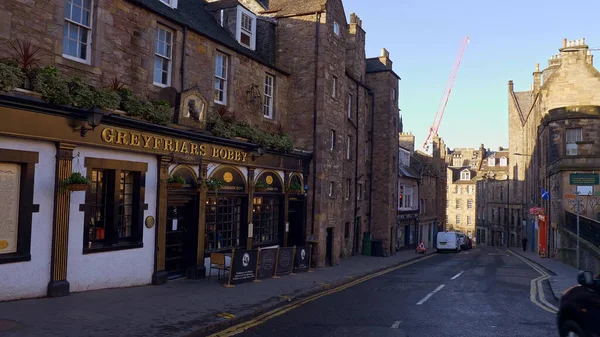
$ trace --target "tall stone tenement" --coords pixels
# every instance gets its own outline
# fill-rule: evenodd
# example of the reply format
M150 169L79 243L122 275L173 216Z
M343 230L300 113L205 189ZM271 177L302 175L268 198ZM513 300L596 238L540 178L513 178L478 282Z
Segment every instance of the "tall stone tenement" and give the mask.
M396 203L398 128L398 96L399 76L393 71L389 53L384 49L379 57L365 60L365 32L360 18L352 12L347 22L341 0L312 0L306 1L280 0L271 2L263 14L277 19L277 62L281 67L290 71L290 99L291 103L288 127L300 147L313 152L308 209L309 225L306 234L318 236L319 242L314 255L319 266L337 264L340 258L361 252L363 236L370 233L373 239L383 240L383 255L393 254Z
M548 66L542 69L537 64L533 73L533 84L529 91L515 91L515 85L512 80L508 82L510 162L509 177L514 183L511 187L511 193L523 205L519 215L527 221L520 235L526 235L536 251L541 250L575 265L575 258L572 241L568 239L575 230L574 217L576 202L577 186L581 185L579 192L583 194L581 211L587 218L590 226L600 228L599 218L600 206L593 201L600 185L596 183L600 166L598 142L600 133L600 72L593 66L593 57L585 39L570 40L564 39L558 54L551 56L548 61ZM597 261L593 267L600 271L600 252L595 252L595 257L584 261ZM589 178L588 184L576 178L571 181L571 175L577 173ZM540 241L540 231L548 231L548 239ZM542 198L542 189L548 192L548 200ZM592 246L600 244L596 241Z

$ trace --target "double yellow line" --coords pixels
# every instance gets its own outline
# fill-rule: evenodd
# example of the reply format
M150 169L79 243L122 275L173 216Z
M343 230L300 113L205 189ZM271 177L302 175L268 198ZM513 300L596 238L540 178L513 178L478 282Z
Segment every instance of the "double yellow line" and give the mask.
M233 326L229 328L209 336L207 337L225 337L234 336L274 318L284 314L303 305L314 301L320 298L346 289L369 280L419 262L432 257L435 254L433 254L399 265L395 266L367 276L363 277L341 286L318 293L302 299L297 302L285 305L262 314L253 319Z
M542 282L550 278L550 274L547 273L541 268L524 258L518 254L513 252L509 249L508 251L513 255L517 257L538 272L541 276L531 280L530 295L530 300L536 305L542 309L548 312L555 314L557 313L558 309L557 307L547 301L544 294L543 286Z

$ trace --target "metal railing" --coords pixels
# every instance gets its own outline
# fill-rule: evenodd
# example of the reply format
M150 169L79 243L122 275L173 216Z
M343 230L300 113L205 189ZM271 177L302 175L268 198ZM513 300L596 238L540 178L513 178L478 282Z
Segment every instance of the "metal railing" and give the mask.
M584 217L580 215L579 220L579 227L580 237L592 243L597 246L600 246L600 222L594 220L589 218ZM573 213L566 211L565 220L566 228L572 232L577 234L577 215Z

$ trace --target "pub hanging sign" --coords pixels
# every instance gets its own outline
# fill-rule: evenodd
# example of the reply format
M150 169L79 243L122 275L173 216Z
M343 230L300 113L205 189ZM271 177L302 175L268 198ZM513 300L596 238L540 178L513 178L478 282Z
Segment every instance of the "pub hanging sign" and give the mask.
M246 162L248 153L246 152L229 148L195 142L157 135L125 130L114 128L104 128L101 133L101 138L104 143L119 145L125 147L130 147L169 153L184 154L212 159L236 162Z

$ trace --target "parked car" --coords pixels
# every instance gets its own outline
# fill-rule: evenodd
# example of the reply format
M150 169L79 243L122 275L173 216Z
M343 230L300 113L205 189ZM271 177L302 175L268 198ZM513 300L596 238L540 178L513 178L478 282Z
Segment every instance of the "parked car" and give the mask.
M437 252L448 251L453 251L460 252L460 245L458 233L453 231L452 232L447 231L443 232L437 232L436 242Z
M578 281L579 285L572 287L565 292L560 299L559 308L557 315L557 326L561 337L570 337L574 336L583 337L600 337L600 324L597 323L600 319L600 274L594 278L592 272L588 271L581 271L578 276Z

